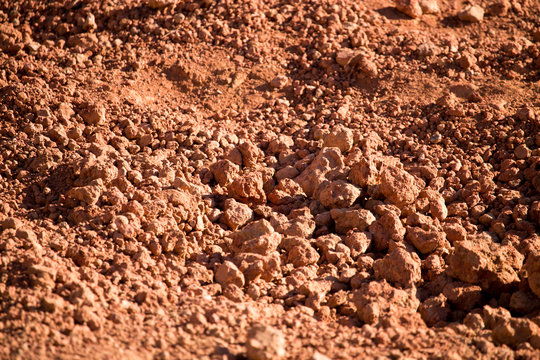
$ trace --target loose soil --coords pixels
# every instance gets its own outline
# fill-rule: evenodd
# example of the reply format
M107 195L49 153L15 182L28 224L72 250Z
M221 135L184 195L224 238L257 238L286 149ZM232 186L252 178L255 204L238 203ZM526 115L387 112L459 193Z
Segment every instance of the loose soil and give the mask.
M0 359L352 359L540 359L540 4L534 0L479 0L472 4L459 0L334 1L134 0L9 0L0 3Z

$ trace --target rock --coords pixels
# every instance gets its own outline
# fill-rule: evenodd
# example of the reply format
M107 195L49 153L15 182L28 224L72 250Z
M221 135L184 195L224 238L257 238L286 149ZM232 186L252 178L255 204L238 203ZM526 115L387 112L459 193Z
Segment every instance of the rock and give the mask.
M406 240L414 246L418 250L423 254L428 254L439 249L444 248L445 244L445 233L434 229L426 230L420 227L408 227L407 230Z
M323 139L324 147L335 147L339 148L342 153L348 152L352 148L354 141L354 136L352 130L346 127L337 127L335 130L325 135Z
M442 294L437 295L439 296L434 296L427 299L421 304L419 308L419 312L422 318L428 326L433 326L441 322L445 322L447 318L450 313L450 308L447 302L447 298Z
M230 196L241 202L249 204L253 203L256 204L262 204L266 202L266 195L263 187L264 185L262 173L258 172L249 172L237 178L230 184L228 188Z
M162 9L169 6L176 4L177 0L146 0L146 2L147 6L153 9Z
M85 51L93 49L97 47L99 41L97 37L94 33L82 33L74 35L69 37L66 43L68 47L78 47Z
M137 231L140 227L140 222L136 223L135 221L132 222L127 216L121 215L117 215L119 216L115 216L112 222L112 228L118 231L125 237L134 237L137 233Z
M321 352L315 351L312 356L310 360L330 360L330 358L325 355L320 353Z
M315 264L319 261L320 257L319 253L311 246L309 242L302 238L295 238L294 242L296 245L292 246L288 251L288 255L287 262L292 264L296 267L300 267Z
M467 232L465 228L461 225L457 223L444 223L443 226L444 231L448 240L454 245L456 244L454 243L461 242L467 240Z
M48 133L50 139L54 141L60 146L65 146L69 143L69 139L64 128L61 124L57 124L50 129Z
M341 242L341 238L334 234L330 234L318 237L315 241L316 246L322 253L324 259L331 263L346 262L350 260L351 263L353 259L350 259L350 250Z
M368 155L352 163L348 178L354 184L362 187L369 186L375 186L381 183L381 171L387 166L401 167L402 166L399 160L393 157L388 156Z
M253 360L275 360L284 358L286 354L286 344L285 339L281 332L269 326L263 325L255 325L248 332L246 344L246 354L248 359Z
M449 275L467 283L476 284L480 285L483 290L490 292L506 290L518 284L520 280L517 272L521 269L524 258L512 245L500 245L496 243L486 234L479 234L469 240L456 243L454 253L448 256L447 261Z
M540 298L540 252L531 252L528 256L524 268L526 272L529 286L533 292Z
M325 186L323 185L322 189L319 194L319 199L324 206L331 209L336 208L347 208L353 205L356 200L360 195L361 191L355 186L342 180L339 180L331 182Z
M331 288L331 282L327 280L310 280L301 285L298 289L298 293L303 295L307 297L305 304L318 312L321 308L321 302L325 299L326 295L330 292Z
M376 260L373 266L375 275L378 278L383 278L390 282L399 284L404 287L410 287L421 280L421 263L418 255L401 248L396 248L390 252L382 259Z
M474 331L484 330L485 326L484 321L481 315L477 313L468 313L465 317L463 321L463 324Z
M0 49L8 54L14 55L18 52L23 48L23 34L10 23L5 21L0 24Z
M374 215L368 210L364 209L357 210L351 209L352 210L344 209L332 209L330 212L332 218L335 222L336 226L336 231L342 234L346 234L349 230L356 229L360 231L365 231L376 219Z
M395 5L397 10L407 15L412 18L416 18L421 17L423 13L420 4L418 0L394 0Z
M276 180L281 181L279 180L286 179L286 178L291 179L299 175L299 172L295 167L291 166L287 166L283 168L276 172L275 176Z
M271 140L268 146L268 151L272 154L277 154L283 151L285 151L291 149L294 145L294 141L291 136L280 134L278 137Z
M92 311L89 306L84 306L76 310L73 317L76 323L82 324L86 324L91 330L95 331L101 329L101 319L98 314Z
M225 187L231 184L238 175L240 171L239 166L226 159L222 159L214 163L209 167L213 175L215 180L217 181L220 186Z
M311 197L323 182L334 179L344 167L343 158L339 149L337 148L332 148L324 147L318 154L310 165L298 176L294 179L302 188L307 196Z
M527 342L531 337L540 333L540 328L534 322L529 319L523 318L512 318L507 321L501 322L493 328L492 336L494 341L504 345L515 346Z
M281 242L281 235L276 232L268 234L253 238L245 241L241 243L235 242L234 247L239 248L239 252L244 253L248 253L257 254L265 256L269 255L275 251Z
M440 13L440 8L437 0L420 0L419 3L422 10L423 14L436 14Z
M511 7L510 1L508 0L495 0L488 6L487 10L488 14L489 14L493 16L500 16L502 17L507 15Z
M75 113L71 105L68 103L63 102L59 104L58 109L58 117L62 120L66 122L70 120L71 118Z
M468 5L462 10L458 13L458 18L463 21L472 22L479 22L483 20L484 14L484 10L481 6L477 5Z
M13 217L7 217L2 223L2 228L3 230L8 229L14 229L16 230L22 227L23 226L22 222L18 219Z
M372 239L370 234L365 232L351 231L347 235L344 241L345 245L351 249L351 255L353 259L357 258L360 255L365 253L370 248Z
M268 282L269 282L281 277L281 265L280 254L276 251L267 251L267 249L279 244L277 233L272 236L266 236L267 240L272 237L277 240L277 244L273 240L272 246L268 246L271 242L265 242L264 244L260 242L257 244L257 240L253 241L249 245L264 245L264 249L260 247L258 248L267 252L267 255L263 255L259 253L239 253L235 255L234 260L239 269L244 275L246 282L256 281L259 277Z
M354 184L363 187L370 185L372 186L375 185L380 184L380 168L376 167L383 163L376 163L373 157L369 156L361 159L359 161L352 165L348 178Z
M441 220L441 221L446 219L448 215L448 211L445 202L445 201L441 194L441 196L436 198L435 199L430 201L430 211L432 215L435 219Z
M536 310L540 308L540 299L533 294L533 293L521 291L518 291L513 293L510 299L510 303L509 305L512 310L518 312L522 314L529 314Z
M106 111L103 105L97 104L89 104L86 109L81 112L81 115L85 122L90 125L98 125L102 124L106 122Z
M456 282L454 282L446 285L443 289L443 293L446 298L456 307L461 310L466 311L470 311L480 303L483 299L482 290L480 286Z
M277 89L281 89L285 87L289 82L289 78L283 75L279 75L275 77L270 81L270 86L273 88Z
M279 205L283 205L292 203L297 200L302 199L306 196L298 183L291 179L286 178L279 181L278 185L268 194L268 200L274 204Z
M343 48L336 53L336 62L340 65L344 67L345 67L352 64L355 60L355 58L358 54L357 52L349 48Z
M406 231L397 213L393 211L386 211L379 219L370 225L369 230L373 238L373 247L375 251L380 251L388 248L388 245L391 240L398 242L403 241Z
M253 215L253 211L245 204L239 203L233 199L227 199L224 204L224 220L227 225L232 230L236 230L244 225L252 219Z
M429 208L432 216L436 219L441 220L445 220L448 215L448 210L445 203L445 200L441 193L437 191L428 189L423 189L419 195L419 199L426 197L429 201Z
M531 155L531 151L525 144L521 144L514 150L514 154L516 158L516 159L521 160L529 158Z
M381 178L381 192L387 199L400 208L415 202L421 190L419 181L407 172L405 170L392 166L388 166L382 171Z
M239 144L237 148L240 152L242 156L244 166L252 168L256 166L260 162L264 159L264 154L261 149L250 141L246 140Z
M494 328L500 324L508 322L512 318L510 311L505 308L501 307L494 308L486 304L483 308L483 320L485 324L486 328L490 329Z
M240 244L248 240L271 234L275 232L274 228L272 226L269 221L263 219L251 223L241 230L235 231L231 236L236 242Z
M81 201L89 205L95 205L98 201L101 196L102 192L102 186L99 181L98 183L95 179L91 184L86 186L73 188L67 192L66 197L76 200Z
M235 264L229 261L226 261L222 264L217 265L214 273L215 281L218 283L224 288L231 284L233 284L241 288L245 285L245 281L243 273L239 270Z
M516 111L516 114L517 118L524 122L526 122L530 120L534 120L536 117L535 112L533 108L529 106L525 106L520 108Z
M293 236L297 236L303 238L311 238L316 227L315 222L311 216L300 216L293 219L289 223L284 224L282 232L285 235Z
M353 302L357 309L357 314L361 321L370 324L376 324L387 318L394 317L397 319L408 319L404 321L414 320L418 307L420 303L416 296L415 288L405 290L397 289L392 286L385 281L372 281L367 283L363 283L360 288L354 292Z
M475 66L477 62L477 60L475 56L467 52L463 52L457 59L457 62L460 67L465 70L469 69ZM474 92L474 90L465 88L461 86L454 86L449 89L457 96L463 98L469 98Z
M55 294L51 294L50 296L43 297L41 302L41 306L44 311L51 313L53 313L63 308L65 303L65 301L62 297Z

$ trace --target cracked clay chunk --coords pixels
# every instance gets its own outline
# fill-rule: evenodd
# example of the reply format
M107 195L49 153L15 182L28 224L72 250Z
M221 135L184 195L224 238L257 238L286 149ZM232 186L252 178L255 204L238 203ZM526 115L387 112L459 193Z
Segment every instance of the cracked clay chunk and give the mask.
M503 291L514 285L518 284L520 280L518 272L522 265L525 257L517 251L512 245L501 245L492 241L489 235L481 234L468 240L456 243L454 253L448 257L448 269L449 275L460 280L468 283L481 285L482 289L491 292Z
M417 180L405 170L390 166L383 170L381 178L381 192L387 199L400 208L413 203L417 198L421 190Z
M420 259L416 253L412 253L402 248L397 248L390 252L382 259L375 261L374 266L374 271L376 277L385 279L390 282L399 284L405 287L409 287L415 284L421 280L421 266Z

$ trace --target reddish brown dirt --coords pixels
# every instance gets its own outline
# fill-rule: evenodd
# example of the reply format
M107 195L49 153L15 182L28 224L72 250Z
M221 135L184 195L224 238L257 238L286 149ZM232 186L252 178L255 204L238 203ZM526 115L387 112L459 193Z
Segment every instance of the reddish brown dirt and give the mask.
M283 359L529 359L540 358L540 6L535 0L477 0L473 7L460 0L322 1L42 0L0 1L0 358L13 359Z

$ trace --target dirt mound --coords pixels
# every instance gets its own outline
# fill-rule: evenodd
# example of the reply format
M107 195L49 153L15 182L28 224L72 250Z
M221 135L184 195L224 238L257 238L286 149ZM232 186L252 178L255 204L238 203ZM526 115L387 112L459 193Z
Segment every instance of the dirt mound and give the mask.
M17 1L0 6L0 195L0 358L159 358L279 359L284 358L536 358L540 349L540 90L540 7L535 1L493 0L474 3L441 0L357 1L184 1L180 0L90 1Z

